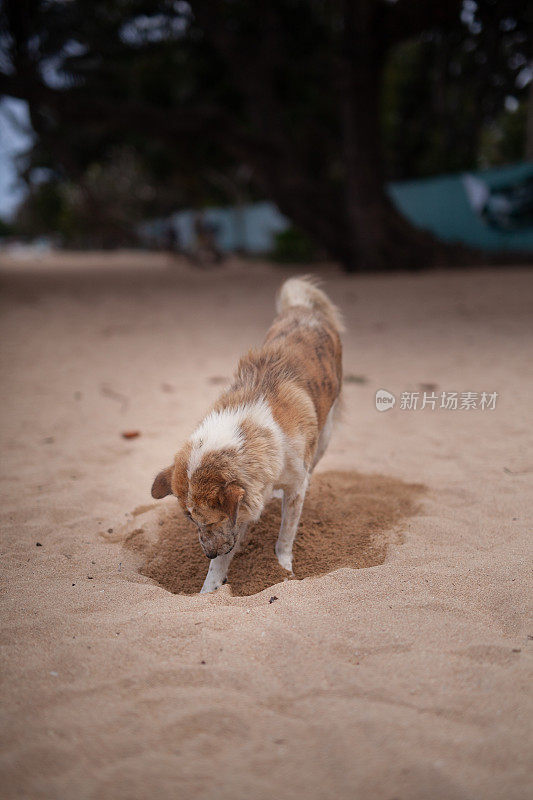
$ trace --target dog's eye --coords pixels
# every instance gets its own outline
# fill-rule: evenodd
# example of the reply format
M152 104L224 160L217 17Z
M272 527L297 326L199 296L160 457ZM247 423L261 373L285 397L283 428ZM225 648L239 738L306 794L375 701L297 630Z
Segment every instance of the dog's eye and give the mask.
M199 528L200 527L200 523L195 519L193 517L190 512L186 511L187 512L184 512L186 517L195 525Z

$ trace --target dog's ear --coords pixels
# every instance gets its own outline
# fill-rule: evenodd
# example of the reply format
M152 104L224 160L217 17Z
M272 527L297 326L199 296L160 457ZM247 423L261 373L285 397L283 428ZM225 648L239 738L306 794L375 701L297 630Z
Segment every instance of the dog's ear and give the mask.
M161 499L172 493L171 485L172 475L174 466L172 465L159 472L154 481L151 490L151 494L154 499Z
M229 516L231 523L234 526L236 522L239 505L245 493L243 488L235 482L233 482L226 485L221 491L219 497L223 511Z

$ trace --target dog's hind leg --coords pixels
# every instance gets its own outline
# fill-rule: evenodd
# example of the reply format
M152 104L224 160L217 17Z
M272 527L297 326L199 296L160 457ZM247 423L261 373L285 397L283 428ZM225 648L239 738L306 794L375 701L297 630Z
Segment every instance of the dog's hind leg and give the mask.
M228 553L217 557L211 560L205 580L200 593L208 593L214 591L224 584L230 564L239 547L239 544L243 537L248 526L245 524L240 527L236 543L232 550Z
M336 413L336 403L335 401L328 414L324 426L319 437L311 469L314 470L314 469L324 454L328 446L331 437Z
M292 573L292 553L293 545L297 530L308 484L309 477L307 473L301 483L294 487L288 488L284 490L282 505L282 517L280 530L275 550L278 561L283 568Z

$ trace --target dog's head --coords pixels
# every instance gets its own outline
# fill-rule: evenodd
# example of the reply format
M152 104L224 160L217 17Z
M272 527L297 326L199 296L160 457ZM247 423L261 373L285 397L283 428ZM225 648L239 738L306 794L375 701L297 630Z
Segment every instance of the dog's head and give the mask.
M230 552L236 544L239 512L245 491L229 468L227 458L223 460L212 457L200 465L189 478L187 472L187 461L178 454L175 463L160 472L156 477L152 486L152 496L158 500L172 493L177 497L185 514L197 527L199 534L199 541L206 556L211 559Z

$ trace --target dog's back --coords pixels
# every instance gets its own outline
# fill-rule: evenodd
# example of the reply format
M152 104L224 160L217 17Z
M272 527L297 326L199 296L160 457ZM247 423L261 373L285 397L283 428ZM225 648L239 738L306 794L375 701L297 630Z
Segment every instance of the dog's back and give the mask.
M340 313L326 295L310 277L288 279L282 286L277 299L278 314L268 332L261 348L250 351L240 360L232 386L217 401L213 411L220 412L225 408L238 406L246 408L261 400L267 402L275 420L287 437L305 437L305 459L309 468L317 461L316 450L324 426L330 425L334 407L342 387L342 349L340 334L343 328Z
M340 312L310 277L288 279L281 287L277 300L278 315L265 338L265 348L281 348L293 375L309 394L315 407L319 431L323 428L328 414L338 397L342 386L342 347L340 337L343 327Z

